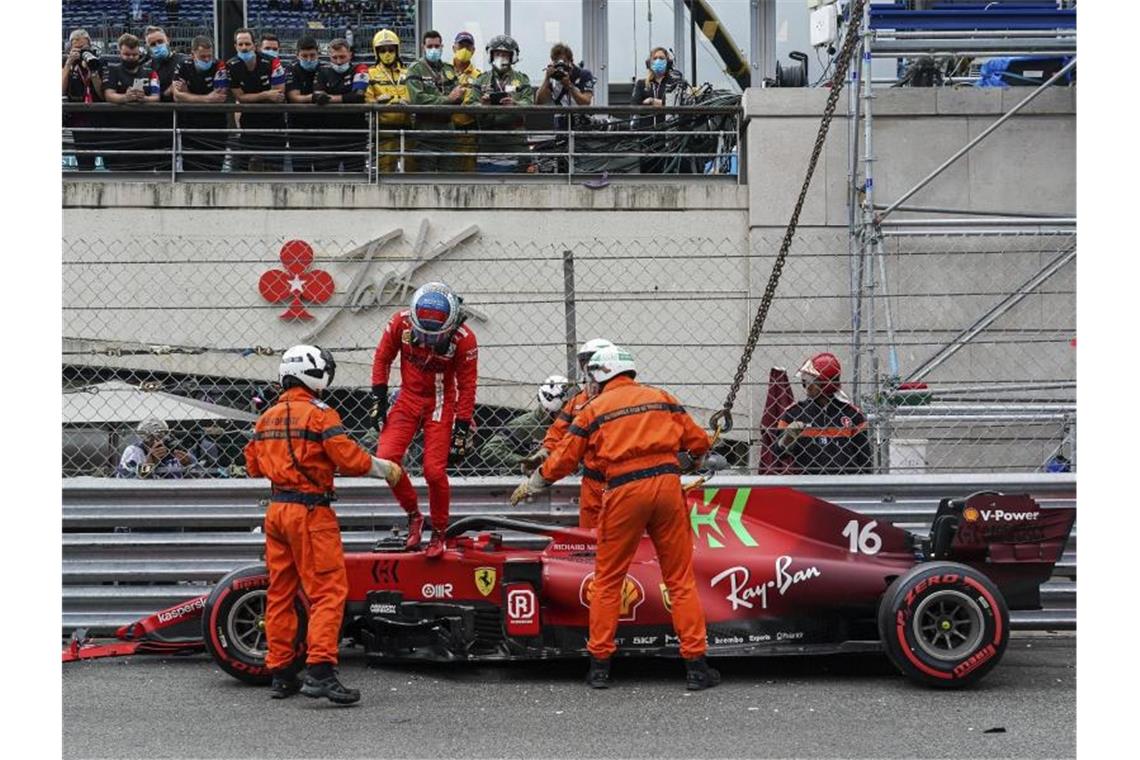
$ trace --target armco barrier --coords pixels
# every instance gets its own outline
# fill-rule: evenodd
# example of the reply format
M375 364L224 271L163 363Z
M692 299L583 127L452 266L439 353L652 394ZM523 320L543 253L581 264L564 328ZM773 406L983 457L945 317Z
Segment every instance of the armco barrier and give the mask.
M101 634L169 605L204 592L228 570L259 560L264 541L259 531L267 490L264 480L171 481L156 482L79 478L63 481L63 634L81 626ZM988 490L1032 494L1043 507L1075 506L1076 478L1070 474L798 477L720 476L710 482L708 487L759 487L780 485L794 487L919 534L926 533L939 500ZM512 510L506 498L519 480L514 478L452 480L452 517L474 514L499 514L570 525L577 521L577 481L571 478L555 486L550 493ZM364 551L394 526L403 525L403 514L382 484L366 479L347 479L339 482L337 508L347 551ZM1053 578L1042 587L1043 611L1012 613L1015 630L1068 630L1076 627L1076 528ZM509 533L503 539L514 546L534 542L536 537ZM413 480L421 494L423 481Z

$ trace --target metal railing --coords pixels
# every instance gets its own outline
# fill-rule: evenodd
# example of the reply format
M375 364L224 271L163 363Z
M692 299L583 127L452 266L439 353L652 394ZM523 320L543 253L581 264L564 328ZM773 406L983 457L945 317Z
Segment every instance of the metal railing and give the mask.
M532 106L386 106L353 104L305 105L173 104L121 105L64 103L64 115L73 117L64 132L65 177L121 178L129 174L170 179L230 178L256 173L259 179L317 174L358 182L379 183L429 175L457 174L466 182L474 175L534 175L545 181L627 174L652 175L672 174L729 176L742 183L743 129L740 106L598 107ZM359 129L314 125L314 118L341 120L355 117L362 121ZM200 119L207 114L223 115L225 126L203 127ZM487 120L507 116L517 121L508 127L492 126ZM454 126L447 121L455 116L470 116L471 125ZM259 117L258 125L242 127L239 120ZM283 123L267 127L263 119L272 116ZM155 123L169 118L169 126Z
M126 482L77 477L63 482L63 627L65 635L78 626L105 633L165 606L207 591L227 571L260 560L264 536L254 531L262 522L266 489L263 481ZM789 477L717 476L709 486L728 488L791 486L923 536L927 533L939 500L985 490L1030 493L1044 507L1075 507L1076 480L1074 475L1015 475ZM506 497L517 483L515 478L452 479L452 519L471 514L492 514L570 525L577 520L577 479L567 478L546 494L516 508L507 508ZM365 478L339 481L337 509L346 551L366 551L394 526L404 525L403 512L392 502L383 486ZM1062 630L1076 628L1076 528L1052 579L1042 586L1043 610L1011 613L1013 627L1023 630ZM503 538L508 545L537 546L535 536L507 533ZM412 481L422 491L422 479Z

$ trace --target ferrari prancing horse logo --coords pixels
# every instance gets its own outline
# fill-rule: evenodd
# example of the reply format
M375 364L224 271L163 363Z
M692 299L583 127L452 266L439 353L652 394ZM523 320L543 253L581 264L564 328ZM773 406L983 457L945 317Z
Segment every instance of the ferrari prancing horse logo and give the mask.
M489 596L495 587L497 572L494 567L480 567L475 569L474 574L475 584L479 592L484 596Z

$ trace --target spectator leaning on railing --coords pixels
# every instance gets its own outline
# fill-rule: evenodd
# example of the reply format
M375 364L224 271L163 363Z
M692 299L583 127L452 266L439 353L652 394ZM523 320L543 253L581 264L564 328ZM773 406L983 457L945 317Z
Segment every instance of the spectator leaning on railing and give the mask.
M62 72L62 93L70 103L94 103L103 101L103 65L97 53L92 50L90 37L86 29L76 29L69 34L68 50ZM86 128L99 128L104 123L93 114L72 112L65 114L65 126L72 128L74 144L77 150L96 150L101 143L99 133L82 131ZM85 170L94 170L96 156L92 154L76 154L78 168Z
M313 95L315 79L319 63L319 50L316 40L309 35L298 40L296 59L288 68L285 89L287 102L294 105L305 104L314 105ZM312 152L328 137L311 131L320 127L320 116L314 113L290 113L288 117L290 131L289 140L293 172L310 172L315 169L316 159Z
M457 84L467 88L462 103L468 104L471 85L478 79L482 72L476 68L472 60L475 48L475 41L472 34L462 30L456 36L452 47L453 51L452 67L456 74ZM456 171L467 172L475 172L476 164L475 156L476 148L476 138L467 132L476 127L476 120L471 114L457 113L452 115L452 124L457 133L454 138L455 150L468 155L453 157L453 167Z
M400 39L391 29L382 29L372 38L377 64L368 69L369 85L365 95L365 102L385 105L409 104L410 97L406 81L407 72L399 57ZM377 141L377 150L388 155L378 155L377 164L379 172L390 173L396 171L401 157L395 153L401 149L400 135L381 132ZM412 124L407 113L378 113L376 117L380 130L395 130L406 129ZM404 155L404 172L416 171L414 160ZM404 151L410 151L415 147L409 135L405 134Z
M363 103L365 90L368 86L368 67L364 64L353 64L350 44L344 39L333 39L329 45L329 63L319 66L316 76L313 100L319 106L329 103ZM359 173L364 171L367 137L363 131L367 129L367 119L363 113L349 114L335 114L325 113L318 116L321 125L328 129L345 130L357 130L357 134L340 132L329 135L320 141L320 149L331 151L355 151L358 155L351 156L333 156L319 160L317 171L326 172L337 172L342 161L346 172Z
M246 27L235 31L234 39L237 55L226 62L231 91L239 104L282 103L285 99L284 89L286 76L278 58L255 51L253 32ZM284 131L286 124L282 113L244 113L240 115L241 135L238 147L244 151L284 151L286 143ZM281 168L283 164L282 153L275 156L261 157L261 163L268 169L272 167ZM236 157L235 167L240 170L249 169L254 162L249 154ZM254 130L279 130L269 134L259 133Z
M423 56L409 67L407 74L407 84L411 102L418 105L452 105L462 103L467 89L460 85L452 65L442 61L442 37L439 32L432 30L423 34ZM418 171L435 172L455 165L450 157L440 158L432 153L453 151L453 141L450 135L436 134L417 136L417 149L422 152L417 158ZM451 115L419 113L414 116L416 128L423 130L449 130L451 126Z
M158 77L148 62L143 62L139 38L130 34L123 34L118 40L120 63L108 67L104 81L104 96L107 102L122 105L139 105L159 102ZM112 115L109 126L115 126L114 138L108 141L105 147L109 150L124 150L136 152L104 155L104 161L110 169L128 171L152 169L155 164L155 157L138 152L153 144L153 136L130 129L149 125L144 115L134 111Z
M158 76L160 102L173 103L173 83L178 65L183 58L172 50L167 34L161 27L148 26L143 34L146 48L143 58L148 63ZM172 148L172 137L169 131L164 134L154 134L146 140L148 147L154 147L161 158L155 167L159 171L169 171ZM173 129L172 113L159 113L148 117L146 121L152 128Z
M478 118L479 129L501 131L506 134L480 136L479 170L490 172L508 172L527 171L531 163L528 155L509 155L514 154L527 154L528 146L523 129L526 122L521 114L511 112L515 105L534 105L534 91L527 76L514 68L519 59L518 43L509 35L497 35L491 39L486 48L493 69L480 75L472 85L465 102L479 104L494 112Z
M173 90L175 103L219 104L226 102L229 94L228 70L222 61L214 57L212 41L208 37L198 36L193 39L191 46L191 57L180 62L175 75ZM227 127L227 115L222 112L208 113L196 112L179 113L178 123L182 131L182 149L194 151L214 151L209 155L183 154L183 169L190 171L219 171L223 165L226 140L226 134L222 132L210 133L197 133L189 130L203 129L222 130Z
M646 62L647 74L635 83L631 99L631 105L658 107L692 104L690 87L683 75L675 66L671 53L666 48L658 46L652 50ZM666 159L662 157L644 157L640 159L640 173L660 173L664 168ZM636 129L645 130L665 122L667 117L662 115L635 119ZM691 173L691 159L682 159L680 173ZM657 152L666 153L663 137L656 147ZM643 145L652 145L647 141L643 141Z

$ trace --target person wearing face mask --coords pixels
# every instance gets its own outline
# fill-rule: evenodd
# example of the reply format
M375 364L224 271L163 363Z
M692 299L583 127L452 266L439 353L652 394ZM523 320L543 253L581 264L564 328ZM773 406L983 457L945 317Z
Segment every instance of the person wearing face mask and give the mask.
M397 105L410 103L410 96L406 80L407 70L402 64L399 54L400 41L398 35L390 29L382 29L373 37L373 48L378 62L368 70L369 84L365 94L365 102L386 105ZM412 124L408 113L380 113L376 115L381 132L377 141L378 156L377 161L378 171L388 173L395 172L403 159L403 171L415 171L414 159L406 155L402 157L396 153L401 150L401 140L398 130L406 130ZM414 149L413 139L405 132L403 149L405 153Z
M140 40L132 34L123 34L118 41L120 62L108 68L104 82L104 97L108 103L136 106L159 101L159 86L157 74L148 63L143 62ZM152 137L147 133L133 132L131 128L138 129L141 113L112 114L110 125L118 128L106 142L104 146L107 150L123 150L136 151L145 150L151 143ZM155 157L147 153L136 152L128 154L107 154L103 160L110 170L141 171L155 168ZM144 121L144 126L151 126Z
M71 103L94 103L103 101L103 66L98 54L92 50L90 37L86 29L75 29L69 36L67 56L62 69L62 93ZM84 131L104 126L102 119L93 114L67 113L63 115L65 126L74 128L73 137L76 149L82 151L97 150L101 143L99 133ZM76 153L78 169L89 171L95 169L96 155L89 153Z
M455 72L457 84L466 89L463 105L469 104L467 95L472 85L482 73L474 64L472 59L475 51L475 41L472 34L462 30L456 36L452 46L453 52L452 68ZM451 170L461 172L473 172L476 168L475 154L477 149L475 136L467 133L476 126L475 118L467 113L454 113L451 118L453 127L457 132L454 142L456 151L469 155L452 157Z
M689 92L690 88L682 73L674 67L672 56L665 47L654 47L646 61L647 71L646 76L635 83L631 99L631 105L658 107L681 105L689 105L692 101ZM641 173L661 173L665 167L665 158L643 156L640 160ZM654 116L635 119L636 130L648 130L665 123L668 117L662 116ZM691 166L691 159L682 159L682 169ZM663 154L667 149L662 141L657 147Z
M365 93L368 86L368 67L362 63L357 64L352 62L351 44L345 39L334 39L329 44L329 63L318 67L314 84L313 101L319 106L331 103L364 103ZM357 134L342 132L328 135L321 143L319 149L331 151L351 151L358 154L353 156L335 156L318 160L317 172L337 172L343 161L344 171L351 173L362 173L365 169L365 152L367 145L367 119L363 113L343 114L325 114L318 115L325 129L356 130Z
M285 101L285 87L286 73L277 56L255 51L253 31L247 28L239 28L234 34L235 56L226 63L232 93L239 104L279 104ZM283 169L283 154L286 144L284 115L280 113L248 112L240 115L241 134L238 145L240 151L276 151L276 155L262 156L238 155L233 168L239 171L246 171L259 162L266 171ZM267 41L271 47L277 42L274 38L262 40L264 48ZM263 132L259 130L276 130L276 132Z
M176 70L182 58L172 51L167 35L161 27L148 26L145 30L143 39L146 47L143 53L143 62L149 64L158 77L160 102L167 103L174 103L173 86ZM170 161L171 139L169 134L156 134L149 135L146 141L148 145L158 151L153 168L162 172L170 172ZM149 128L169 130L173 128L173 115L168 113L146 115L145 122Z
M191 42L191 56L179 62L173 84L173 96L176 103L220 104L227 102L229 91L228 71L223 62L214 57L213 44L209 37L199 35ZM212 151L210 155L202 154L183 155L183 168L188 171L220 171L224 160L226 140L226 134L222 132L215 133L182 131L182 147L184 151ZM178 124L184 130L224 130L227 125L226 113L187 112L178 116Z
M423 34L423 56L409 67L407 75L408 90L412 103L418 105L449 105L461 104L467 90L458 83L457 76L451 64L442 61L442 37L439 32L432 30ZM453 150L453 141L449 135L432 134L417 137L417 165L420 172L435 172L455 165L448 157L437 157L434 153ZM451 115L419 113L413 117L417 129L438 131L450 129Z
M291 104L315 104L313 95L316 74L319 64L319 49L315 38L307 36L298 40L296 61L288 67L285 87L287 102ZM287 115L290 130L289 141L292 157L292 167L294 172L311 172L315 170L317 160L313 152L329 136L310 131L322 127L321 115L292 113Z
M466 102L477 103L494 112L478 118L479 129L506 132L523 129L525 121L521 114L511 112L512 107L520 105L534 105L534 91L527 76L515 68L519 58L519 47L514 39L506 35L498 35L491 39L486 48L493 69L480 75L472 85ZM527 171L531 163L528 156L511 154L527 154L528 145L524 134L481 135L478 164L480 171L495 172L510 172Z

